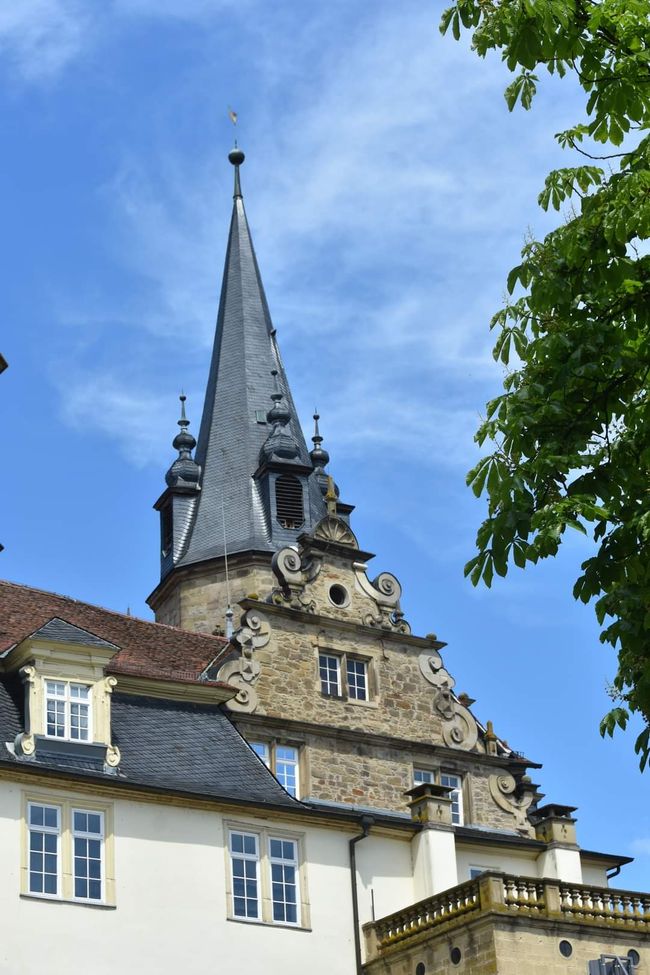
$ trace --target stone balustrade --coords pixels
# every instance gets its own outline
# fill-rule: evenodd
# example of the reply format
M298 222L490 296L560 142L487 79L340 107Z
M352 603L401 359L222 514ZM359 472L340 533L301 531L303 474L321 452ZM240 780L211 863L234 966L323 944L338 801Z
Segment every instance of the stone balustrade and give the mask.
M565 882L553 879L520 877L489 871L472 880L459 885L364 926L366 945L366 960L370 961L397 947L404 947L434 933L447 932L465 923L468 918L491 913L530 920L559 921L588 926L605 926L611 929L640 932L650 937L650 894L639 893Z

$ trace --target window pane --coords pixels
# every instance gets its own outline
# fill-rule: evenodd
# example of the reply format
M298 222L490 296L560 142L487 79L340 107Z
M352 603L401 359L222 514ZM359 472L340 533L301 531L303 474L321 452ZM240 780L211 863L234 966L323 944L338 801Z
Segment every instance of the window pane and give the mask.
M75 684L71 684L70 687L71 697L86 700L89 698L89 688L87 685Z
M452 824L461 825L463 821L462 800L462 780L460 776L447 773L441 773L440 780L441 784L447 786L452 787L454 791L450 794L452 799Z
M367 675L367 666L366 662L348 659L346 667L349 697L353 699L364 700L368 700Z
M30 803L28 808L29 834L29 869L28 888L30 892L55 896L58 892L58 838L59 808Z
M430 770L419 769L415 768L414 771L414 782L417 784L426 783L430 784L434 783L434 772Z
M78 898L97 900L102 900L102 860L103 852L101 839L92 837L102 836L103 830L103 813L89 812L81 810L73 810L74 896Z
M262 742L251 742L251 747L265 764L266 766L270 768L270 751L268 743Z
M326 695L340 696L340 659L336 656L325 654L319 654L319 669L322 693Z
M298 924L298 879L297 845L295 841L276 838L269 838L269 855L271 863L271 879L273 922Z
M297 795L298 787L298 769L299 753L297 748L292 746L276 745L276 776L281 785L292 795Z

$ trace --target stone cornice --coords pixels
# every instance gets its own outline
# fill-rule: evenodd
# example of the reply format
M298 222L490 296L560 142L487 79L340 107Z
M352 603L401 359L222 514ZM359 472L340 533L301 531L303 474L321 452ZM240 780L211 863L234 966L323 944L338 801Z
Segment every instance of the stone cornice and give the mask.
M366 637L380 639L390 642L413 647L420 650L431 649L439 650L445 647L447 643L428 637L419 637L377 627L367 626L359 622L344 620L340 618L301 611L293 608L246 598L238 603L244 610L255 609L268 615L283 616L299 622L351 632L360 633Z
M322 737L337 738L358 744L362 741L380 747L386 747L409 751L419 748L430 750L434 748L442 759L461 764L480 763L490 768L516 767L518 771L527 768L542 768L540 764L519 757L497 756L451 748L444 745L416 739L405 739L378 733L319 724L253 713L243 713L231 716L235 724L249 724L255 727L268 727L280 730L288 729L297 733L318 735Z
M142 675L125 674L117 672L113 675L117 678L116 691L127 694L185 702L217 704L231 700L238 693L237 688L233 688L222 682L187 682L154 678Z
M207 575L216 568L222 568L224 564L224 557L218 557L195 563L174 566L170 571L158 584L146 599L147 604L155 611L157 605L168 595L169 591L177 585L178 581L192 576ZM243 553L235 553L228 556L228 565L231 572L242 565L249 566L271 566L273 552L254 551Z

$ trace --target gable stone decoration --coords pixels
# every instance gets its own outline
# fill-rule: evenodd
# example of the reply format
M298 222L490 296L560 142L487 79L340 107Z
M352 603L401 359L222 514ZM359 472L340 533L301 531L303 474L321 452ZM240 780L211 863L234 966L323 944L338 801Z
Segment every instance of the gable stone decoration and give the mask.
M254 686L260 675L261 669L260 663L254 657L254 651L269 643L271 628L267 618L256 609L249 609L242 615L240 628L233 634L232 641L239 650L240 656L229 660L219 669L218 678L239 689L237 695L228 702L229 708L235 711L253 713L259 704L257 692Z
M453 692L455 681L443 665L442 656L435 650L420 655L419 660L420 671L424 677L435 689L432 709L443 719L442 731L444 743L450 747L458 747L468 750L476 749L478 738L478 726L471 712L459 703Z
M489 784L490 792L495 802L500 808L514 817L515 821L515 828L524 835L534 835L534 830L528 819L527 812L534 798L535 788L525 776L519 785L513 776L504 770L489 776Z

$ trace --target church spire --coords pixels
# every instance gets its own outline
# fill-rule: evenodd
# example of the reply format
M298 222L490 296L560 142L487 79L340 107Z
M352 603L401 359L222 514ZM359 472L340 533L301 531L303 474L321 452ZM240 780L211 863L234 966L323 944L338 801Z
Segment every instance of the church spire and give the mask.
M195 463L201 468L200 491L185 531L185 544L175 565L186 565L222 557L226 548L229 553L272 552L289 538L291 519L283 519L279 528L275 502L275 483L288 463L292 475L300 481L304 504L304 523L300 527L295 518L295 537L320 519L326 511L281 359L243 204L240 170L246 156L236 145L227 157L234 168L233 204L214 343L202 419L195 454ZM279 490L288 482L286 471Z

